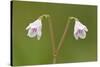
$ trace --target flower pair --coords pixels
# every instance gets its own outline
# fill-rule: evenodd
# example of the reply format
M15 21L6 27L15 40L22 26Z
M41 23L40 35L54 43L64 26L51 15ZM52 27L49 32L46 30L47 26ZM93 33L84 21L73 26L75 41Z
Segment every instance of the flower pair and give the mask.
M39 41L42 35L42 18L38 18L38 19L31 23L26 27L26 30L28 30L27 36L31 37L29 38L37 37L37 38ZM80 39L85 39L86 37L86 32L88 32L88 31L87 27L80 22L77 18L73 19L75 20L74 31L74 36L77 41L80 37ZM68 20L69 20L69 19L68 18Z

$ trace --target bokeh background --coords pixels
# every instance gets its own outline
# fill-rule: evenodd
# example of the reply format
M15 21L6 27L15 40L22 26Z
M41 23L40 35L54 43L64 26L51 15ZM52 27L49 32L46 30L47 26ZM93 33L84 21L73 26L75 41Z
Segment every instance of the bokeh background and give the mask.
M75 40L74 36L73 35L74 24L72 20L71 22L67 34L67 35L65 38L64 43L61 49L57 58L57 63L66 63L81 62L96 61L97 59L97 6L87 5L83 5L65 4L50 3L34 2L17 1L13 1L12 4L12 36L13 34L12 43L12 49L13 53L12 55L13 61L13 65L17 66L22 65L29 65L52 64L53 57L52 56L52 48L50 36L50 33L47 19L44 18L43 21L42 37L41 40L37 40L36 38L29 38L27 35L27 31L24 29L30 24L28 23L34 22L37 18L43 14L49 14L51 17L54 31L55 35L56 43L56 47L57 47L61 37L64 31L65 25L67 22L68 17L73 16L79 18L80 21L85 25L86 25L89 31L88 31L86 39L82 40Z

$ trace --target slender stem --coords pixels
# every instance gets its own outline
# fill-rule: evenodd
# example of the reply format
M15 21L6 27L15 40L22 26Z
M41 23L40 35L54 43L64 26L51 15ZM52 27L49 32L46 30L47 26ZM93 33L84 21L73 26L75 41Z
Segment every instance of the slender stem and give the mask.
M51 38L52 45L53 57L53 63L55 64L57 61L57 56L63 44L66 34L68 30L69 24L71 19L77 20L77 18L73 17L69 17L67 22L65 28L64 32L58 45L57 49L56 50L55 44L55 40L54 36L53 27L52 25L50 16L45 14L45 15L40 16L40 18L46 17L47 18L48 18L49 23L49 27Z
M53 55L53 62L55 65L56 61L56 57L55 53L56 51L55 44L55 40L54 35L53 28L50 16L48 17L49 27L51 38L52 45Z
M77 18L73 17L69 17L66 24L64 32L58 45L56 52L56 57L58 54L58 53L60 50L63 44L64 40L66 36L66 32L67 33L70 22L70 20L75 19L73 20L77 20Z
M51 15L45 14L42 15L38 18L43 19L43 17L47 18L49 23L49 27L51 38L52 45L53 57L53 62L55 65L56 61L56 54L54 53L56 53L55 40L54 35L53 28L50 16Z

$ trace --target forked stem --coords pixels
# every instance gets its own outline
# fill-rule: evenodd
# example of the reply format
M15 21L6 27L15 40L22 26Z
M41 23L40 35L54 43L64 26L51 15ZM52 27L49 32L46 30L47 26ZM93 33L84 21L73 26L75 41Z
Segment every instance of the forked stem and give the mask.
M67 33L70 22L70 20L75 19L73 20L77 20L77 18L73 17L69 17L65 27L64 33L63 34L58 45L57 50L55 46L55 41L53 28L51 20L50 15L46 14L42 15L38 18L42 19L43 17L48 18L49 26L50 33L52 45L53 57L53 63L55 64L57 61L57 57L60 50L63 44L64 40L66 36L66 32Z

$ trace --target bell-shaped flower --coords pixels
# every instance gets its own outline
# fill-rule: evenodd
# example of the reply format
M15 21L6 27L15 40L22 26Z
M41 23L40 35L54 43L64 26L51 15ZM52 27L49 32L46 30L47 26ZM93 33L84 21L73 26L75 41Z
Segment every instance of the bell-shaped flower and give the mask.
M80 37L80 39L85 39L86 37L86 32L88 32L88 30L86 26L81 23L78 19L75 19L75 21L74 32L74 36L77 41Z
M39 41L42 35L42 22L41 18L38 18L38 19L31 23L26 27L26 30L28 30L27 36L31 37L29 38L37 37L37 38Z

